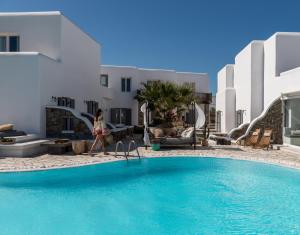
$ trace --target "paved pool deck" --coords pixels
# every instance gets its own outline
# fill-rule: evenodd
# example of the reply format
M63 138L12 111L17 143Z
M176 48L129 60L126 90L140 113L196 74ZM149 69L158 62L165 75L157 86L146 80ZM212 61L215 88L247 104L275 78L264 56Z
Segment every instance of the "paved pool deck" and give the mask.
M184 148L163 149L160 151L153 151L149 149L147 150L143 147L138 148L141 156L145 158L154 157L180 156L203 157L209 157L228 158L242 160L247 160L267 163L300 169L300 151L290 147L283 147L279 150L269 150L253 149L249 147L231 146L222 146L200 147L199 145L195 151L192 147ZM115 157L115 152L109 152L109 155L103 155L103 153L94 154L93 157L87 154L79 155L68 154L64 155L52 155L48 154L27 158L14 158L10 157L0 158L0 172L8 172L27 171L51 169L71 167L115 161L126 159L122 156ZM134 150L131 154L137 154Z

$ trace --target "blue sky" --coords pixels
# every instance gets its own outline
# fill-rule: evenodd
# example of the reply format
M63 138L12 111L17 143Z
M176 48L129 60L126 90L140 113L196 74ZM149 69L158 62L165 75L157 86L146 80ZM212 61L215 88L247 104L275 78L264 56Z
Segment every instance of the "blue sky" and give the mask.
M294 0L254 0L248 1L240 0L134 0L9 0L0 0L0 11L46 11L57 10L61 11L74 22L100 42L103 48L102 53L103 64L130 65L142 67L174 69L181 71L204 72L209 73L212 92L216 92L216 78L218 70L228 63L234 63L234 56L253 39L265 39L278 31L300 31L300 1Z

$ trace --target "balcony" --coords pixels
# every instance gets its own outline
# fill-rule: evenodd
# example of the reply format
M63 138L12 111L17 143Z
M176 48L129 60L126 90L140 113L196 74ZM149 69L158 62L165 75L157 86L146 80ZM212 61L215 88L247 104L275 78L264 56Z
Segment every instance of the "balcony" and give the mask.
M197 103L202 104L211 104L212 102L212 93L202 93L196 92L195 95L196 95Z

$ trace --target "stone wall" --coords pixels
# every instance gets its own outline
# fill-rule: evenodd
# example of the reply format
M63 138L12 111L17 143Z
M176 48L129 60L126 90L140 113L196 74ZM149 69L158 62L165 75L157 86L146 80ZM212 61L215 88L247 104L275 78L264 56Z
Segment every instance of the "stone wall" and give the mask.
M283 123L282 102L279 98L272 106L267 113L266 116L257 122L255 124L251 129L249 133L253 132L255 129L260 128L263 135L264 129L269 129L269 128L273 130L272 139L274 144L281 144L283 143L283 139L282 135L283 131L282 127Z
M241 136L245 134L249 126L249 124L245 124L242 128L236 129L232 134L231 132L230 138L235 139L235 140L239 138Z
M46 108L46 134L47 138L58 138L79 139L93 139L92 134L87 126L82 120L77 118L69 111L61 109L51 108ZM64 127L64 118L73 118L73 133L63 133Z

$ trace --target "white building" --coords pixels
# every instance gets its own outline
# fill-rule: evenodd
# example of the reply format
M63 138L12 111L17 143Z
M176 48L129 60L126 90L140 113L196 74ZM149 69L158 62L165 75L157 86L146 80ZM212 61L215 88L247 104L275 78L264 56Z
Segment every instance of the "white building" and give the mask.
M140 83L149 80L168 80L182 83L187 82L195 83L196 91L208 93L208 74L180 73L173 71L139 69L132 67L101 66L101 45L59 12L36 12L34 13L0 13L0 111L0 123L13 123L16 129L45 136L46 132L46 107L53 107L57 106L64 107L77 117L82 113L93 112L100 106L106 113L106 118L110 120L111 108L124 109L131 109L127 122L137 125L137 102L132 98L140 87ZM67 113L62 122L64 127L59 127L67 130L73 128L73 122ZM84 123L88 120L83 118Z
M235 97L236 93L234 87L234 65L229 64L219 71L218 74L217 90L216 97L216 126L217 131L225 132L229 132L233 128L235 127L235 119L231 117L235 112Z
M236 56L235 60L233 82L233 87L235 94L235 98L221 96L225 86L219 85L224 79L224 75L220 72L218 76L217 111L221 112L221 132L228 132L232 129L242 124L251 124L248 129L261 119L272 106L276 100L281 99L283 112L282 131L283 139L284 143L298 145L300 144L300 99L298 99L300 92L300 82L299 78L300 72L300 33L286 33L280 32L275 34L265 41L253 41L247 46ZM226 122L227 119L235 120L235 124L233 127L231 122ZM231 107L228 112L227 106Z
M208 74L204 73L199 73L177 72L173 70L151 69L138 68L136 67L123 66L101 65L101 71L103 79L108 79L108 85L112 90L114 97L113 99L107 101L106 107L110 107L111 109L106 109L107 113L107 119L114 123L115 122L122 122L121 115L125 121L127 120L127 124L138 125L138 115L139 109L138 102L134 98L138 90L142 88L144 83L151 81L168 81L180 84L188 84L192 85L197 93L209 93L209 83Z

